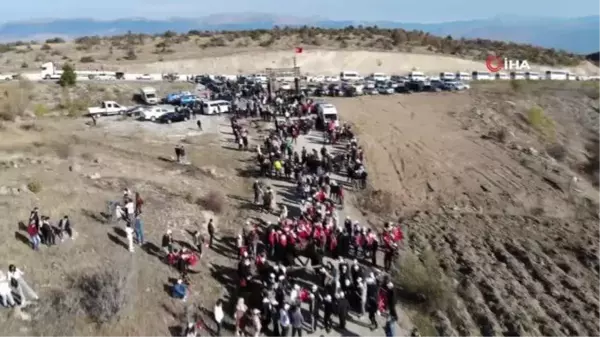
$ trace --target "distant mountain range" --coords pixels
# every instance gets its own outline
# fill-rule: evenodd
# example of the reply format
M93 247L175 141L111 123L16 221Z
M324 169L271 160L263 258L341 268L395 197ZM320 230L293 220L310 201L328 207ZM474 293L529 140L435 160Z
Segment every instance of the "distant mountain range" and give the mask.
M438 23L408 23L388 21L341 21L283 16L260 13L228 13L193 19L187 18L174 18L163 20L156 20L140 18L130 18L107 21L102 21L91 19L52 19L41 21L10 22L0 25L0 40L5 41L38 39L57 36L69 38L90 35L117 35L129 32L154 34L169 30L182 33L192 30L235 30L270 29L276 26L299 26L306 25L327 28L342 28L350 25L377 26L384 28L402 28L408 30L420 30L441 36L450 35L455 38L480 38L525 43L543 47L561 49L580 54L587 54L600 50L600 16L591 16L575 18L546 18L507 16L497 17L489 19Z

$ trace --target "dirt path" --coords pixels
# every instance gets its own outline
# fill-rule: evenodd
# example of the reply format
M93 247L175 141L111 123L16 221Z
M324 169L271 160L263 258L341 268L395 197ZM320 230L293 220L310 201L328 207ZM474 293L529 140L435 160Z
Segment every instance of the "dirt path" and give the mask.
M368 326L368 320L366 316L362 318L358 318L355 314L351 314L347 326L347 332L337 331L329 334L329 336L334 336L338 335L345 336L383 336L385 334L382 328L386 322L383 317L378 318L380 327L378 330L371 331ZM279 180L268 180L268 183L275 188L278 203L284 203L290 212L294 211L298 211L300 201L295 192L295 185L289 181ZM319 151L323 145L323 136L321 132L312 130L309 134L299 136L295 148L299 152L304 146L309 153L314 149ZM338 208L338 214L341 222L348 216L352 219L358 221L362 224L366 223L360 212L347 202L344 208ZM408 335L412 326L410 320L403 312L402 308L399 306L397 310L400 318L396 330L396 335ZM264 221L277 222L277 216L270 214L262 216ZM346 183L346 178L333 173L332 178L336 180L341 184ZM328 151L339 151L328 144L325 146ZM323 331L318 331L313 334L308 334L308 336L318 336L322 335ZM325 258L336 265L336 261ZM378 261L383 261L383 256L380 256ZM337 325L337 320L334 316L334 321Z

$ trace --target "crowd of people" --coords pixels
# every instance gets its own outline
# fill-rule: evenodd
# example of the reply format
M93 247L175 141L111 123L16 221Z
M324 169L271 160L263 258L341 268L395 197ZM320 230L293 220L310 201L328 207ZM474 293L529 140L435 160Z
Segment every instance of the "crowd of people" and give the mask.
M337 328L345 330L350 311L361 317L368 315L371 330L378 329L377 314L388 312L386 327L389 335L393 335L393 326L398 317L395 307L396 293L388 273L404 236L400 224L386 223L381 233L366 227L348 217L339 219L337 206L343 202L343 183L333 178L334 170L333 157L324 146L321 151L293 151L300 123L288 118L283 123L275 120L275 129L257 149L258 164L262 176L289 180L295 183L299 202L299 214L292 216L284 204L277 210L273 188L257 180L254 185L254 203L263 206L263 210L279 215L276 223L246 222L236 241L238 250L237 283L233 298L237 299L233 311L238 335L243 333L257 335L267 332L274 336L301 335L305 325L311 333L323 327L328 334L334 328L333 317L337 317ZM351 163L362 165L363 154L352 137L345 158ZM235 116L232 120L232 130L240 129ZM383 264L378 258L383 250Z
M398 314L396 310L396 291L389 274L404 237L401 223L386 223L380 232L348 217L340 218L340 209L344 203L344 183L334 177L345 170L349 182L366 178L364 153L349 125L329 125L325 131L326 138L332 145L346 138L349 145L339 154L324 146L319 150L297 149L298 135L307 133L314 125L312 119L302 117L311 110L303 101L278 98L267 107L261 94L250 99L244 107L234 106L235 116L231 118L231 127L239 149L249 149L248 131L239 120L247 116L270 116L272 111L285 118L272 120L275 127L264 141L256 146L260 177L286 180L294 184L297 203L291 211L282 203L278 206L274 189L257 179L254 185L254 202L262 211L278 215L275 222L247 221L237 238L237 278L231 298L235 304L230 309L235 322L235 333L258 336L265 333L276 336L302 336L304 331L314 332L323 328L328 334L334 329L345 331L351 312L359 319L367 315L372 332L379 327L377 316L386 313L386 335L393 336ZM161 258L181 274L171 285L171 296L184 301L188 299L191 283L189 272L202 256L204 249L212 247L216 235L212 218L207 224L208 236L199 231L192 232L193 244L188 247L177 247L171 229L166 230L161 243ZM122 201L108 203L111 218L124 220L128 250L133 254L136 245L144 245L143 223L141 217L144 202L140 195L124 189ZM74 226L67 215L54 225L35 208L31 213L27 229L33 249L39 249L40 244L52 245L68 236L75 239ZM17 292L17 296L23 303L25 298L38 299L36 295L23 279L20 270L12 268L7 278L0 272L0 293L4 305L15 305L12 293L5 290L5 279ZM213 313L219 336L226 310L222 299L215 304ZM197 336L199 326L193 321L185 328L185 336ZM178 145L175 150L178 163L185 159L185 149Z

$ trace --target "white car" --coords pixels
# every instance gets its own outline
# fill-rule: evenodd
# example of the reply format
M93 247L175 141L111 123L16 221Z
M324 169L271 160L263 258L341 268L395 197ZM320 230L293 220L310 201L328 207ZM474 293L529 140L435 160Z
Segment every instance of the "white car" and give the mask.
M140 119L143 120L155 121L163 115L167 113L175 112L175 110L174 106L168 105L157 105L159 106L155 106L147 107L140 112Z
M102 81L111 81L116 80L116 76L114 75L103 73L96 75L91 78L90 79Z
M321 75L318 75L310 78L310 82L324 82L325 80L325 76Z
M144 74L142 75L137 77L136 80L151 80L153 79L151 75L149 74Z
M282 90L292 90L292 87L290 83L284 82L285 83L281 83L280 88Z
M339 76L325 76L325 82L339 82L340 80Z

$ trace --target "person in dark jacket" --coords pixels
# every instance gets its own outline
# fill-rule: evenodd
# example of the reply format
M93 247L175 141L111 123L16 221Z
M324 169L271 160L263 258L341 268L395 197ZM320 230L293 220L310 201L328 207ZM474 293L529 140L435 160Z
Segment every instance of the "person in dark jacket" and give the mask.
M172 236L172 232L169 228L169 230L167 230L166 234L164 234L162 238L162 242L161 246L166 255L168 255L172 250L173 240Z
M213 223L213 219L211 218L207 226L209 237L209 248L212 248L213 246L214 237L215 233L215 228Z
M370 327L371 331L378 329L378 324L376 318L376 314L378 310L378 294L379 290L376 283L375 279L371 277L366 279L367 290L367 294L366 311L367 311L371 326Z
M291 311L290 320L291 320L292 332L292 337L299 336L297 337L302 337L302 328L304 323L304 319L299 306L294 306Z
M386 284L387 290L387 303L390 316L392 318L396 321L398 320L398 316L396 308L396 293L392 282L390 281Z
M346 323L348 315L349 305L349 303L345 296L344 292L340 292L338 295L337 303L337 307L338 311L337 311L339 319L339 327L342 331L346 329Z
M324 299L324 323L325 329L327 333L330 333L332 326L333 304L332 300L331 295L326 295Z

